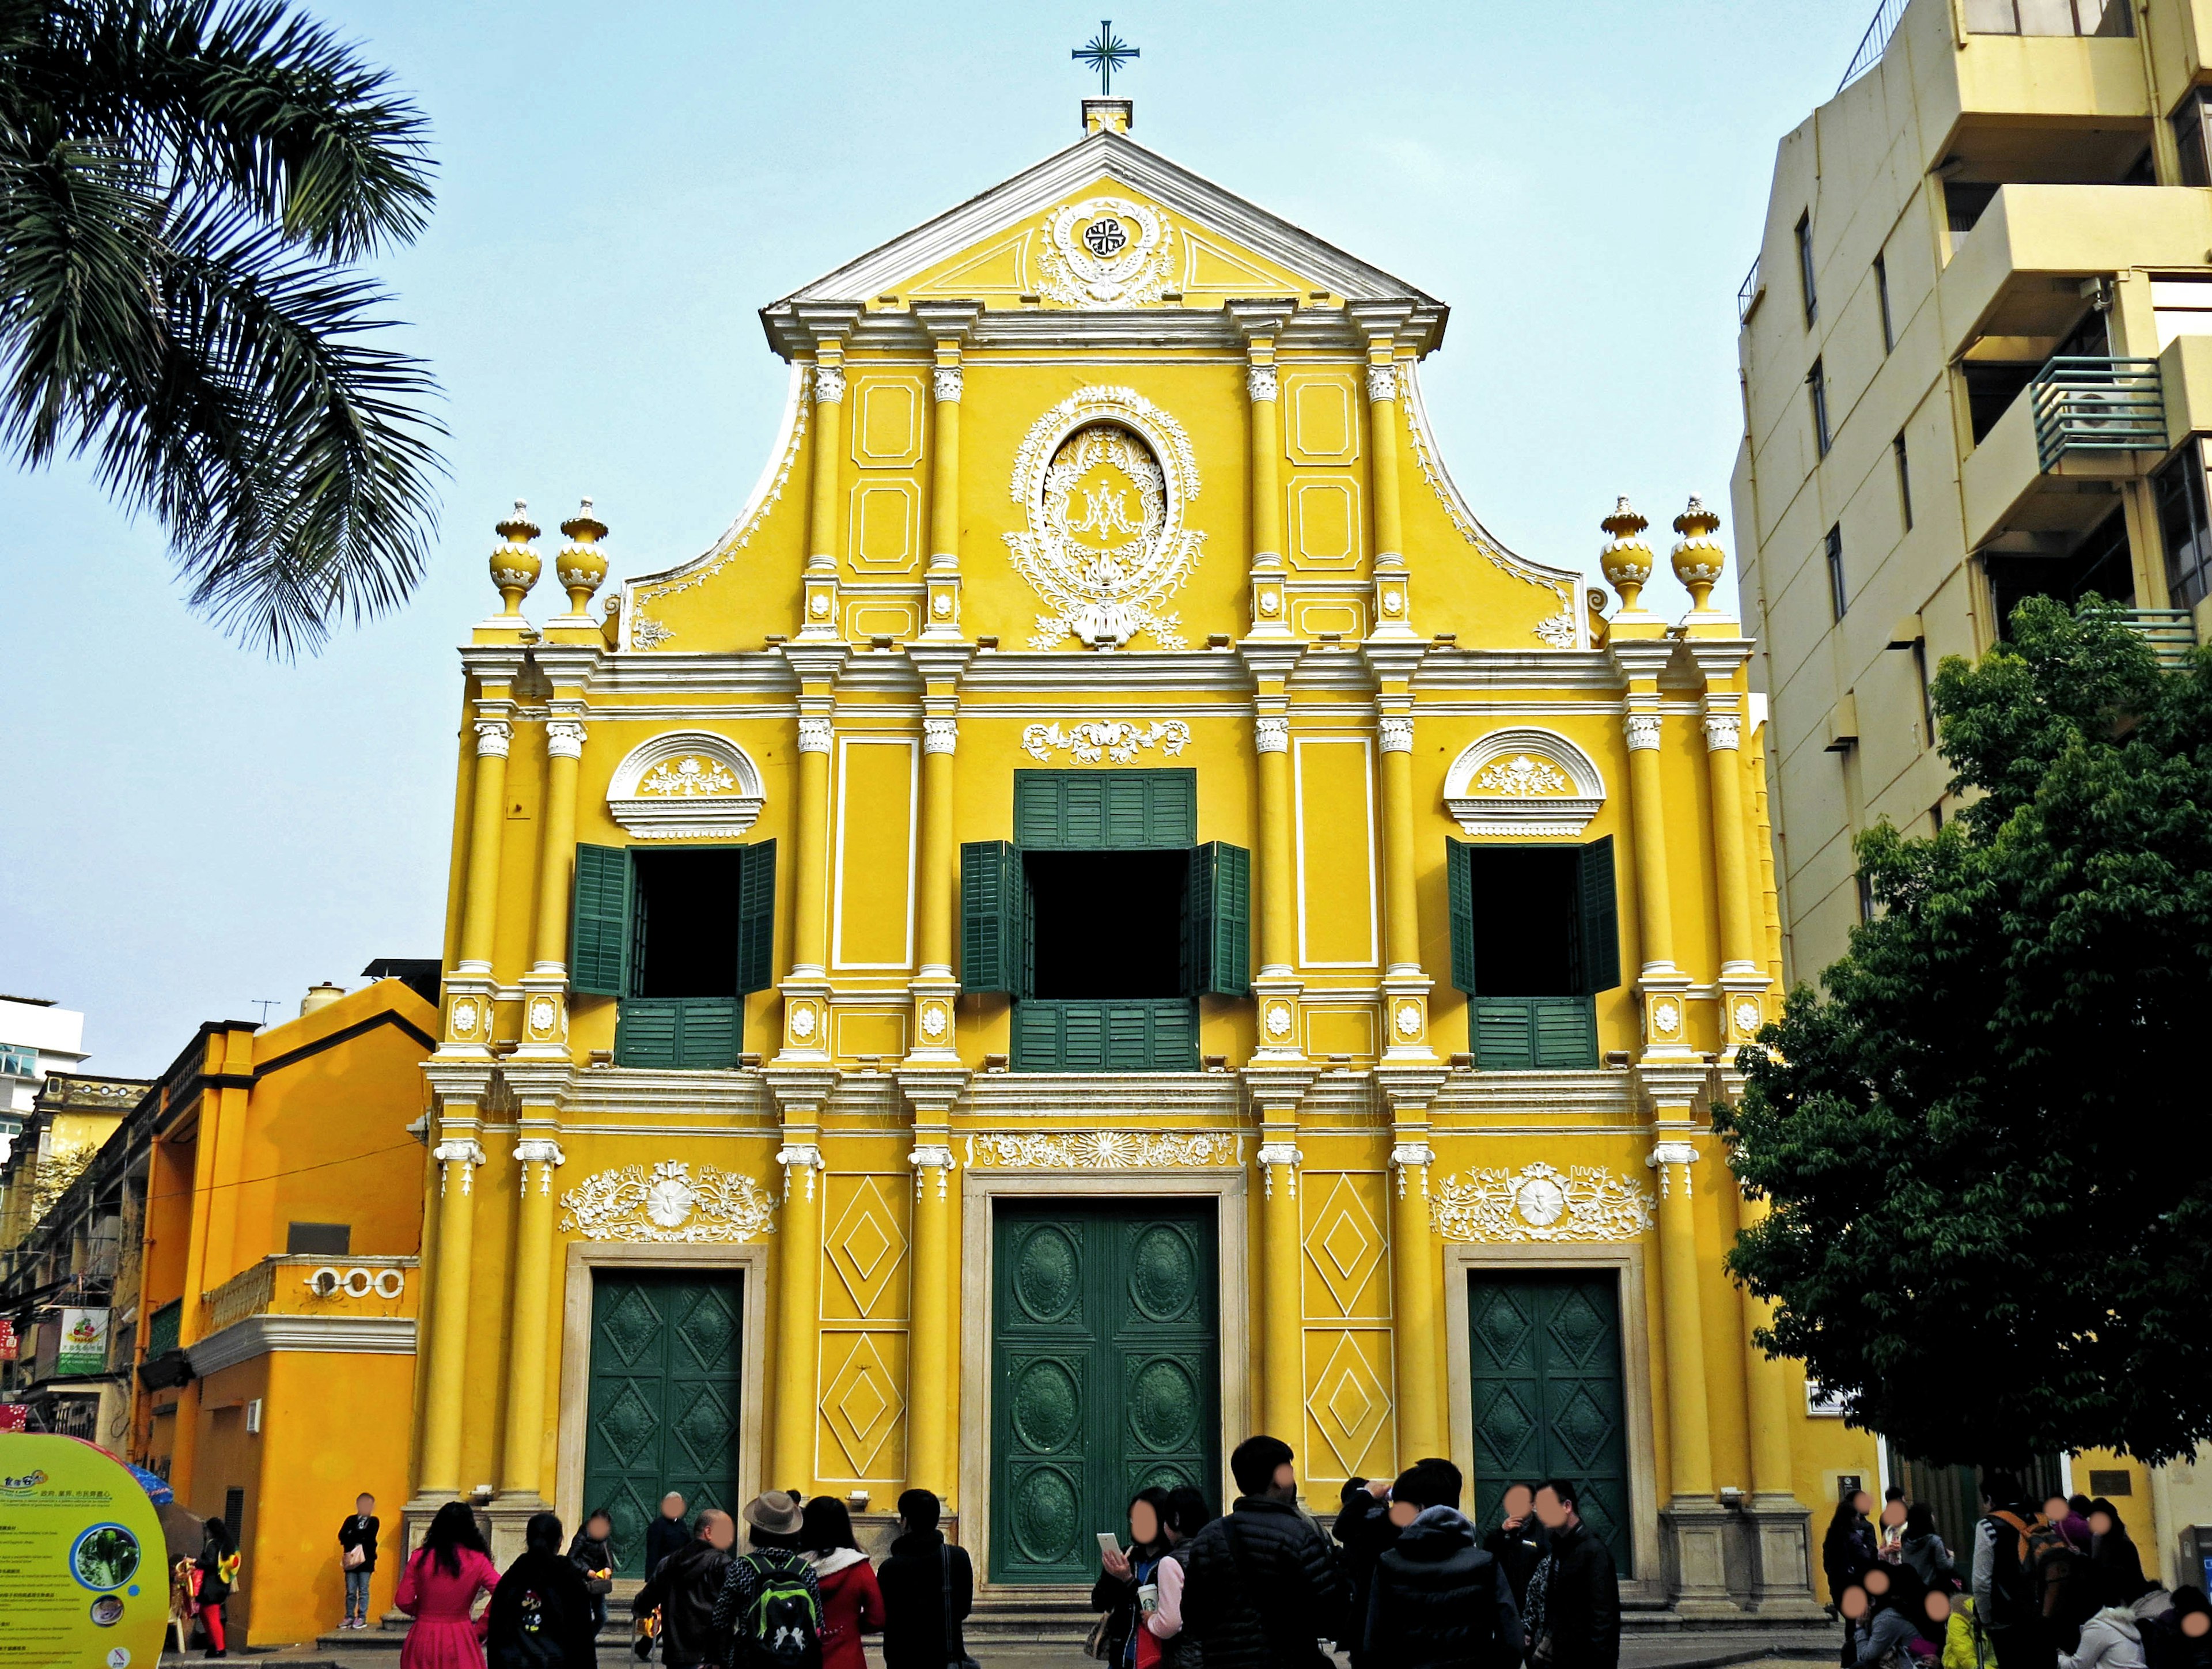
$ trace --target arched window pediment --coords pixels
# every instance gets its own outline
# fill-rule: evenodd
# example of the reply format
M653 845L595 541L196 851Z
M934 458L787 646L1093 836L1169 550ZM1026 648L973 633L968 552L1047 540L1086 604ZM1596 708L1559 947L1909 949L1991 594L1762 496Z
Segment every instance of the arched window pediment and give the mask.
M757 819L764 799L760 771L744 751L730 739L711 732L684 730L663 733L635 747L615 770L606 797L611 815L628 833L639 839L733 838L744 834Z
M1495 730L1473 742L1458 755L1446 773L1443 795L1447 809L1468 836L1579 838L1604 802L1606 789L1597 765L1583 750L1559 733L1529 726Z

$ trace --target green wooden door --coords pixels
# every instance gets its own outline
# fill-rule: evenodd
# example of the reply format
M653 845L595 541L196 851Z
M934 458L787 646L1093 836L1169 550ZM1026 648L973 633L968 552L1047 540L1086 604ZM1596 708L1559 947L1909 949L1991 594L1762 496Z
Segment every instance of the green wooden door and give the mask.
M1610 1272L1595 1276L1559 1272L1499 1277L1477 1273L1470 1276L1471 1368L1475 1468L1475 1517L1485 1531L1499 1521L1502 1496L1509 1484L1562 1477L1580 1485L1579 1514L1610 1548L1620 1575L1634 1575L1617 1277Z
M643 1537L663 1495L672 1489L682 1493L692 1516L705 1506L736 1510L742 1338L741 1278L655 1273L599 1276L595 1279L583 1495L586 1513L604 1506L611 1515L617 1575L643 1577Z
M991 1576L1006 1582L1086 1582L1097 1575L1097 1532L1113 1530L1126 1539L1127 1501L1145 1485L1195 1485L1214 1500L1219 1475L1217 1243L1212 1205L1150 1201L1099 1207L1061 1201L1000 1205L994 1221Z

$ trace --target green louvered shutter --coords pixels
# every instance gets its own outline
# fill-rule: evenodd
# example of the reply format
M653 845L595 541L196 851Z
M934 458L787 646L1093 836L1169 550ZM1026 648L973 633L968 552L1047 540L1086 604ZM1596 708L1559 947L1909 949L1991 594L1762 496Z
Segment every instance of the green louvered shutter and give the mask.
M1187 912L1186 990L1193 994L1240 997L1249 995L1250 978L1250 855L1245 849L1215 841L1196 847L1192 850Z
M1103 784L1103 835L1097 844L1116 849L1141 849L1165 844L1155 838L1153 810L1154 786L1148 772L1109 775L1095 779Z
M744 848L739 885L736 992L740 995L767 990L774 984L773 951L775 890L776 842L771 840Z
M1075 844L1064 838L1064 798L1069 773L1018 770L1015 774L1014 826L1015 844L1029 850L1054 850Z
M1473 1042L1478 1067L1484 1070L1528 1070L1537 1065L1533 1008L1536 1000L1522 997L1475 997L1471 1003Z
M1451 948L1451 978L1455 988L1473 996L1477 990L1477 972L1473 917L1471 844L1447 838L1447 886Z
M1597 1066L1593 999L1588 996L1531 998L1534 1065L1542 1069L1589 1069Z
M726 1069L736 1066L741 1038L741 1000L734 997L676 999L678 1012L677 1065L688 1069Z
M1156 848L1182 848L1195 845L1196 819L1195 771L1188 769L1151 770L1144 772L1147 795L1146 845Z
M685 999L651 998L626 998L619 1004L615 1050L617 1066L671 1069L684 1064L680 1053L681 1009Z
M631 899L631 868L629 850L581 844L576 848L569 961L570 987L578 993L619 996L627 994L629 929Z
M1016 844L1027 850L1181 850L1195 845L1195 771L1188 768L1062 771L1018 771L1015 773L1014 834Z
M1014 1004L1012 1019L1012 1069L1017 1072L1058 1070L1061 1063L1060 1030L1060 1003L1029 1002Z
M1156 1071L1196 1071L1200 1066L1196 1004L1187 1001L1179 1002L1158 1002L1149 1004L1151 1025L1146 1069Z
M968 993L1005 993L1019 996L1027 988L1024 965L1029 959L1024 877L1020 848L1007 842L969 842L962 845L962 988Z
M1609 835L1583 847L1580 852L1580 955L1583 990L1592 995L1612 989L1621 983L1615 873L1612 838Z

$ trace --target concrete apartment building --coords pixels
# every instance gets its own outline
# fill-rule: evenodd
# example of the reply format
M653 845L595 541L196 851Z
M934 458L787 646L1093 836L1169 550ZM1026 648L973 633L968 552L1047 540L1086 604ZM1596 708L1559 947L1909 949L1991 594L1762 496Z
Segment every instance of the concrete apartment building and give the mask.
M2212 0L1886 0L1835 96L1780 142L1759 259L1739 297L1746 434L1732 481L1743 620L1758 645L1753 677L1772 697L1769 759L1790 979L1815 980L1863 912L1850 836L1881 819L1925 833L1946 814L1947 767L1932 748L1927 682L1943 656L1983 652L2022 596L2100 594L2126 602L2144 632L2169 650L2200 639L2212 556L2203 435L2212 430Z

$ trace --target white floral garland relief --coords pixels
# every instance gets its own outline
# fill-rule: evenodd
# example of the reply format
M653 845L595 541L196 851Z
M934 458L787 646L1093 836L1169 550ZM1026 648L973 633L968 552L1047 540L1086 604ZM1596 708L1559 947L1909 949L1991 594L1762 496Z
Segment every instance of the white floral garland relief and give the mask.
M598 1172L561 1196L561 1231L592 1240L691 1244L740 1242L774 1230L774 1201L750 1177L701 1165L695 1178L688 1160L655 1162L649 1170L638 1164Z
M1564 1171L1538 1161L1516 1173L1496 1168L1474 1168L1431 1186L1430 1201L1432 1227L1443 1240L1462 1242L1622 1241L1638 1238L1653 1225L1656 1202L1647 1187L1599 1166L1571 1166Z
M1234 1134L1108 1131L1049 1133L1035 1132L971 1133L965 1137L969 1167L1071 1169L1111 1169L1226 1166L1240 1162L1239 1140Z
M1050 761L1055 751L1065 751L1080 763L1095 764L1105 758L1121 764L1133 761L1140 750L1156 747L1167 757L1177 757L1190 740L1190 726L1182 720L1165 720L1142 726L1130 721L1098 721L1079 722L1064 732L1058 722L1030 724L1022 734L1022 746L1030 756L1041 761Z

